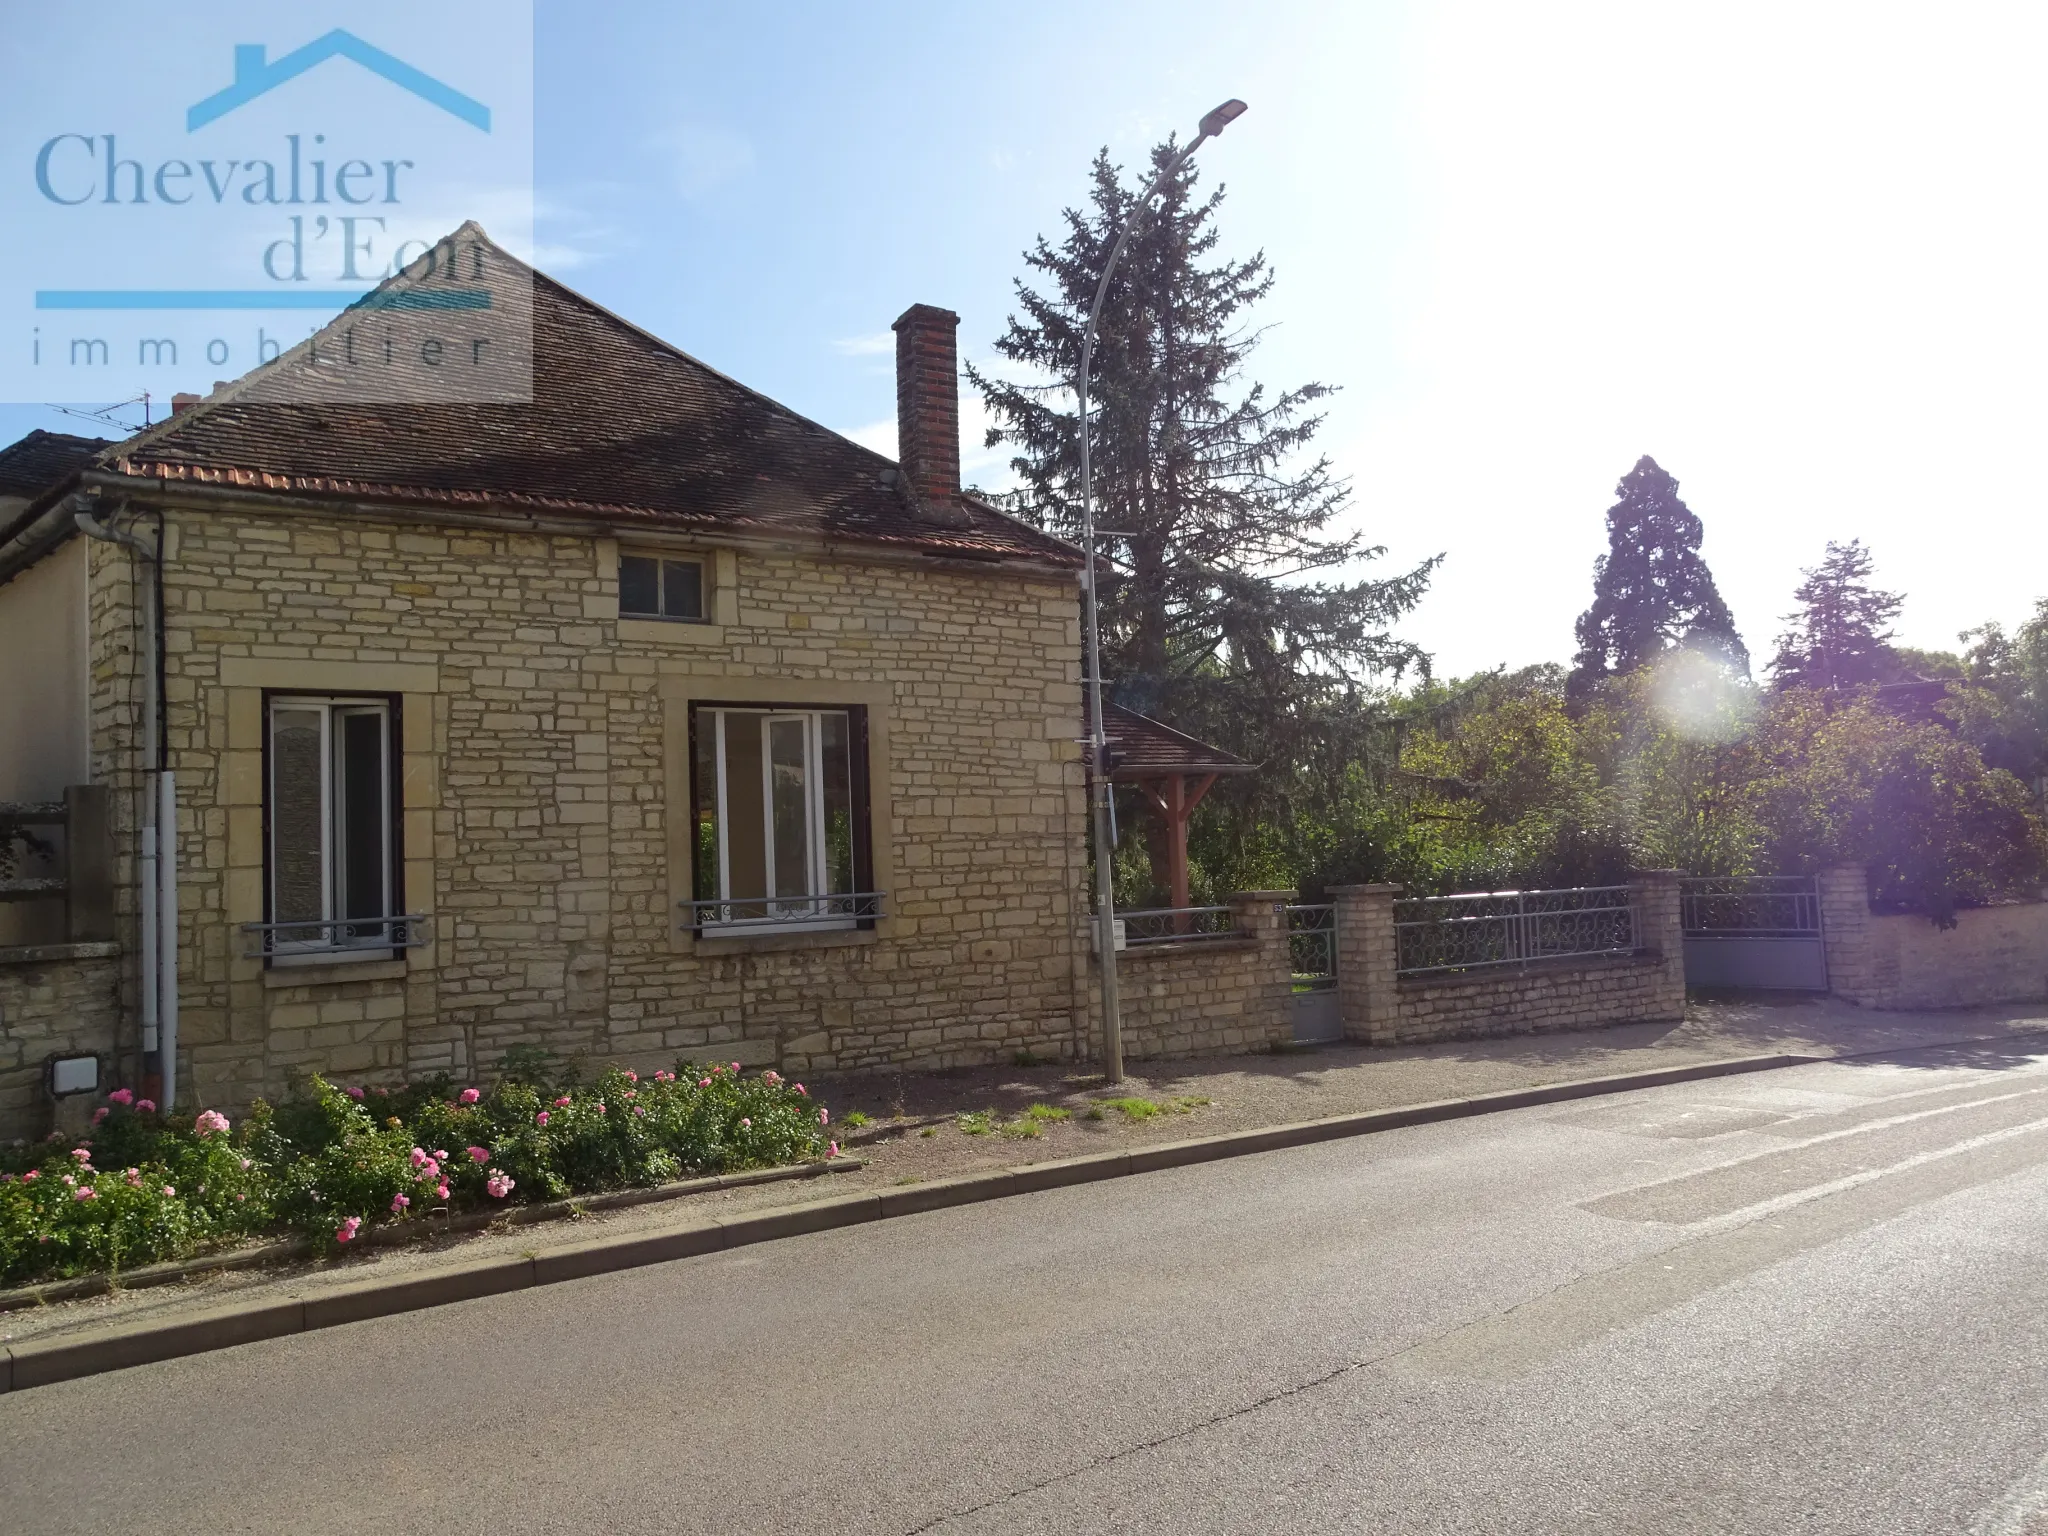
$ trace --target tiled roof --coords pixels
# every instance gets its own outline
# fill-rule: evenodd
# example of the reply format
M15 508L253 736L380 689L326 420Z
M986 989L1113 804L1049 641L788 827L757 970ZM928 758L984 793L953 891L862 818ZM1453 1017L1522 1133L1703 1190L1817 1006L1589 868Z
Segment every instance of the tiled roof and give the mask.
M533 397L530 403L396 404L259 402L262 369L105 455L104 468L131 475L280 492L589 514L626 525L854 540L953 557L1079 565L1074 547L965 496L944 518L920 514L891 461L739 384L500 251L495 283L529 284L533 334Z
M35 430L0 451L0 495L34 498L89 462L93 456L111 445L108 440Z
M1104 727L1113 756L1112 781L1129 782L1170 774L1239 774L1255 771L1255 765L1150 718L1106 701L1103 708Z

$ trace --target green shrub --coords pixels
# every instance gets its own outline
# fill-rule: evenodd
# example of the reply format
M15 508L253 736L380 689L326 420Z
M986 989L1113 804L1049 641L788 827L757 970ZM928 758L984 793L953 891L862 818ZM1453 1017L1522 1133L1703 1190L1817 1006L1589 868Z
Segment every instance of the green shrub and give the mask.
M435 1207L480 1208L663 1182L689 1175L789 1164L835 1154L827 1111L773 1071L747 1077L736 1064L700 1068L684 1063L646 1079L618 1070L580 1087L572 1075L529 1057L491 1087L458 1088L443 1076L395 1088L342 1088L317 1077L281 1107L258 1103L238 1128L210 1110L194 1118L161 1115L124 1089L110 1096L87 1138L0 1149L0 1285L160 1262L261 1233L296 1232L337 1251L370 1227L414 1220Z

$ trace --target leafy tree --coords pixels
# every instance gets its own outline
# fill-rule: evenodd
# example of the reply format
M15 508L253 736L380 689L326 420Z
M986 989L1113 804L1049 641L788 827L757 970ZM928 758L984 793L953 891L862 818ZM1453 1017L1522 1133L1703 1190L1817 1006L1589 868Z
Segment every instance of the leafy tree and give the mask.
M1819 690L1796 688L1778 694L1759 732L1755 799L1774 867L1790 871L1838 861L1868 865L1873 898L1920 912L1951 927L1955 908L2038 885L2048 864L2048 835L2023 784L2005 771L1987 767L1975 747L1941 722L1903 717L1867 693L1844 702Z
M1749 658L1699 549L1703 531L1700 519L1678 498L1678 482L1647 455L1617 485L1618 502L1607 511L1609 551L1595 563L1595 599L1575 625L1578 648L1567 689L1574 703L1588 698L1601 678L1636 671L1677 644L1706 651L1746 676Z
M1901 595L1876 589L1870 582L1874 560L1858 539L1845 544L1829 541L1821 564L1803 571L1804 580L1795 591L1796 611L1784 617L1789 627L1780 637L1771 669L1774 684L1781 688L1799 687L1835 692L1895 679L1901 670L1898 656L1890 645L1892 623L1904 601Z
M1309 458L1330 387L1315 382L1275 393L1244 375L1261 333L1247 325L1250 309L1270 292L1274 277L1262 253L1239 261L1214 257L1221 189L1199 197L1191 161L1176 174L1130 239L1104 302L1090 383L1091 441L1101 548L1113 561L1101 584L1104 667L1124 702L1261 762L1263 773L1212 794L1212 805L1238 817L1241 842L1257 809L1288 816L1303 773L1319 774L1326 794L1372 732L1371 679L1426 665L1425 655L1389 630L1420 599L1436 560L1384 579L1339 580L1337 574L1383 554L1358 536L1329 531L1350 495L1325 458ZM1014 510L1068 537L1080 533L1078 436L1072 389L1087 312L1117 229L1136 197L1175 153L1171 141L1152 150L1150 167L1131 185L1103 151L1094 160L1088 205L1067 211L1057 244L1042 237L1023 255L1029 274L1015 286L1018 308L994 346L1025 378L967 371L994 415L988 445L1009 444L1022 488L1011 497Z

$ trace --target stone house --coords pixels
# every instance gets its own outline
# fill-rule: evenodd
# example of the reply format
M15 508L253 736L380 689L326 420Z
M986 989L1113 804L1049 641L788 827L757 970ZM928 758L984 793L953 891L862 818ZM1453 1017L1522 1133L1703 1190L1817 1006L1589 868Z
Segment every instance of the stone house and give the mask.
M363 1079L485 1071L516 1043L643 1067L690 1055L806 1071L1084 1054L1091 980L1076 915L1085 858L1076 551L961 491L953 313L917 304L896 321L901 464L824 429L498 253L532 320L531 403L315 404L265 401L262 368L121 444L93 447L0 515L0 636L10 637L1 801L42 798L81 778L109 791L116 945L46 946L0 974L0 1135L21 1124L51 1051L91 1051L125 1082L145 1081L159 1032L173 1040L179 1102L242 1104L314 1069Z

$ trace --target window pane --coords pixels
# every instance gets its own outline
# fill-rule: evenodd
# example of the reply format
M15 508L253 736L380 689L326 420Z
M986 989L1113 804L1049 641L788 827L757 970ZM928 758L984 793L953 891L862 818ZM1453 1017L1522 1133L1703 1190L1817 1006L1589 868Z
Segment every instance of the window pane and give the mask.
M315 922L327 917L323 863L323 712L316 709L279 708L273 713L271 743L271 799L269 810L272 842L273 922ZM292 937L302 940L318 935L300 934Z
M724 894L734 899L759 898L768 894L762 748L764 716L724 711L726 763L726 832L730 887ZM739 915L761 915L758 911Z
M387 878L390 830L387 812L386 716L382 709L348 709L335 711L335 807L336 917L382 918L389 915ZM340 937L381 938L381 927L345 932Z
M846 713L830 712L820 714L821 758L826 890L834 895L854 892L854 832L851 760L851 720Z
M660 611L658 600L659 561L652 558L621 555L619 566L620 612L626 615L658 616Z
M693 712L693 738L696 797L694 823L696 834L694 849L694 898L700 900L714 900L722 894L719 890L716 731L717 711L697 710Z
M663 614L670 618L701 619L703 615L702 594L702 566L695 561L662 561L664 590Z
M778 896L812 895L810 848L810 802L806 768L806 719L783 717L769 720L773 830L774 891Z

